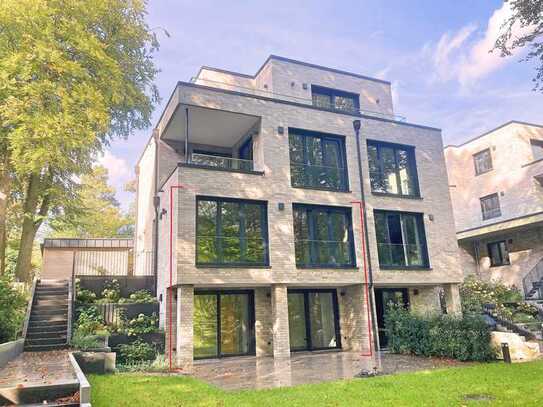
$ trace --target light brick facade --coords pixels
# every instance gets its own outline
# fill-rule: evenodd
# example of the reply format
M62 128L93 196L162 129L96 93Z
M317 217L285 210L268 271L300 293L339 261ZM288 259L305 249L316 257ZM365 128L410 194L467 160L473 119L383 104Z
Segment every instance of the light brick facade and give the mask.
M499 281L523 289L523 279L543 257L543 188L542 184L543 164L539 150L543 151L543 126L512 121L458 146L446 146L445 153L462 267L466 274L475 274L486 280ZM509 264L491 266L488 244L504 241L507 247ZM491 194L498 194L499 204L499 215L483 221L480 198ZM490 152L492 165L490 170L479 175L475 174L474 155L486 149Z
M194 83L178 83L156 129L160 141L158 179L161 217L159 221L159 293L169 286L169 248L170 216L173 215L172 257L173 267L172 286L192 286L195 290L250 289L254 293L255 351L256 356L271 355L282 358L290 355L287 292L292 289L334 289L337 293L337 303L342 348L369 352L371 335L368 329L368 315L373 315L372 296L366 298L366 289L371 293L372 287L367 287L363 266L370 263L375 287L417 287L422 294L410 297L413 307L439 311L438 291L443 287L454 287L462 280L459 261L440 130L399 121L393 115L390 83L383 81L271 56L255 77L203 67ZM269 248L269 266L256 268L228 267L206 267L196 265L196 199L198 195L266 201ZM300 268L296 267L292 204L310 204L345 207L351 210L354 245L355 268ZM289 131L294 128L336 135L344 138L348 181L348 191L336 192L291 187L289 148ZM380 269L379 265L373 213L374 209L422 213L430 266L426 269ZM184 137L189 126L189 143L197 143L196 137L204 138L212 131L219 131L224 117L231 117L232 126L244 123L252 137L254 173L212 170L186 164ZM371 191L366 143L368 139L414 146L421 198L413 199L374 195ZM312 106L311 84L359 94L361 114L327 110ZM148 147L140 163L139 178L153 174L149 158L155 149ZM150 198L142 195L138 200L138 211L153 211ZM353 120L362 120L359 151L353 129ZM364 201L367 219L365 230L358 203ZM173 193L173 213L170 214L170 190L173 185L181 186ZM139 237L151 225L148 221L136 230ZM363 258L363 241L367 232L367 259ZM358 168L359 156L362 164L362 191ZM453 290L451 303L458 304L457 291ZM153 219L150 214L137 219ZM183 328L177 327L178 333L183 336ZM138 250L149 249L143 243ZM190 348L187 341L183 353ZM195 151L189 144L187 152ZM369 326L376 327L373 318ZM230 137L226 128L224 138ZM238 145L245 133L239 135Z

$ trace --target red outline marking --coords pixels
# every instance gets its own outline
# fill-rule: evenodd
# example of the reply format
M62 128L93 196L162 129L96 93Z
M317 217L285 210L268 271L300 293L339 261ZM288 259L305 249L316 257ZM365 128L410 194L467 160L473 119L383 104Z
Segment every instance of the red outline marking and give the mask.
M364 219L363 214L363 209L364 203L361 201L351 201L351 204L358 204L360 211L361 236L362 246L362 252L364 272L365 292L365 304L367 312L367 319L369 339L369 353L362 353L361 356L373 356L372 337L372 321L369 303L368 273L367 269L366 252L365 229Z

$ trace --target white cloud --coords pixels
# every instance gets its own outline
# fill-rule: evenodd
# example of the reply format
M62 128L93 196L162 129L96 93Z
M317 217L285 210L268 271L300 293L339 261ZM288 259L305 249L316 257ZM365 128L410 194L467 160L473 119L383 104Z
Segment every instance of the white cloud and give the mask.
M477 35L477 26L472 24L464 26L454 34L448 33L443 34L437 44L431 50L435 73L432 79L443 81L456 80L464 87L468 87L515 59L501 57L498 51L491 52L500 33L502 25L513 13L510 6L506 1L500 8L495 10L489 19L484 31ZM529 29L514 25L513 30L513 37L521 35ZM522 51L518 49L512 55ZM423 51L428 51L428 46Z
M114 155L111 152L107 151L98 159L98 163L103 166L108 170L109 179L111 184L118 184L126 182L130 177L132 172L126 160L125 160Z

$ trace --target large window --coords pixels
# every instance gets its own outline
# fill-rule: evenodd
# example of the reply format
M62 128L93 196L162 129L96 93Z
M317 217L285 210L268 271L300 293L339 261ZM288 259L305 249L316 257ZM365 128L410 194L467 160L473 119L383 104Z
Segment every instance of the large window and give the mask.
M496 242L492 242L487 245L488 254L491 263L491 267L501 266L510 264L508 248L507 247L506 241L498 241Z
M415 158L415 152L413 147L373 141L368 141L368 158L370 173L370 179L372 192L378 193L417 197L419 196L419 191Z
M312 99L313 105L321 108L345 111L351 113L357 113L359 110L359 96L358 94L312 85Z
M266 203L254 201L245 201L230 199L199 197L197 201L197 255L196 262L200 265L264 266L268 264L267 219Z
M498 194L495 193L490 195L480 198L480 200L482 215L483 220L486 220L501 216L501 212Z
M485 173L492 170L492 161L490 149L486 149L473 155L474 164L475 168L475 174L478 175Z
M379 263L381 268L425 268L429 267L423 219L422 214L414 213L408 213L376 210L374 211Z
M347 170L346 166L344 138L335 136L331 136L318 133L295 129L289 129L290 166L291 172L291 183L293 187L303 187L342 191L347 190Z
M294 225L296 266L301 267L353 267L355 263L353 237L351 223L351 212L349 208L330 207L294 204Z
M543 159L543 140L535 139L531 139L530 142L532 153L533 162L534 161Z

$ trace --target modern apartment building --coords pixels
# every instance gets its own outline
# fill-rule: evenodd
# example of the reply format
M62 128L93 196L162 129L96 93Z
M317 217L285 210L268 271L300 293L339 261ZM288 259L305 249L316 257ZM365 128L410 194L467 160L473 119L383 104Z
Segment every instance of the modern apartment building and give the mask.
M161 304L161 324L167 331L167 348L174 350L177 366L190 371L194 359L238 355L289 357L291 351L333 349L353 350L365 355L386 344L383 328L383 314L389 301L407 305L417 312L459 311L458 285L462 279L440 129L408 123L394 114L390 82L271 55L253 76L204 66L190 82L178 82L137 165L138 181L136 252L156 250L158 293Z
M512 121L458 146L446 146L445 151L458 240L461 251L462 268L466 274L475 274L487 280L498 280L510 285L514 285L524 291L526 298L534 299L541 295L538 290L543 274L543 125Z

